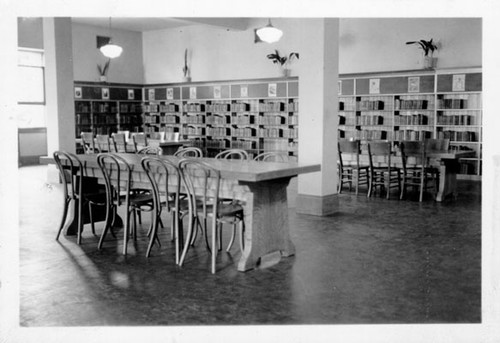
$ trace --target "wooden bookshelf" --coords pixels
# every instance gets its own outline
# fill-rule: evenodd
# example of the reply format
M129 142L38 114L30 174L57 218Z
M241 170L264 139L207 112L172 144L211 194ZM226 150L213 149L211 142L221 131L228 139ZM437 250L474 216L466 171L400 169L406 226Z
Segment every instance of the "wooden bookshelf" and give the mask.
M193 146L201 147L207 156L213 156L222 150L233 148L243 149L253 156L265 151L279 151L286 152L292 160L297 158L298 118L298 78L280 79L246 80L199 83L165 84L144 87L145 106L144 111L144 132L156 131L179 132L183 140L190 140ZM162 105L170 106L171 112L157 111Z
M472 150L476 152L475 157L460 160L461 170L460 178L480 179L482 164L482 76L480 68L469 68L465 69L433 70L420 70L404 72L359 74L341 75L339 85L339 139L359 139L363 141L376 140L388 140L396 143L403 140L422 140L426 138L450 138L451 149L464 150Z
M79 139L81 132L92 132L95 134L111 134L120 130L127 130L133 132L137 132L142 131L142 110L143 106L142 95L142 87L137 85L101 84L95 83L75 82L74 87L75 113L75 137Z

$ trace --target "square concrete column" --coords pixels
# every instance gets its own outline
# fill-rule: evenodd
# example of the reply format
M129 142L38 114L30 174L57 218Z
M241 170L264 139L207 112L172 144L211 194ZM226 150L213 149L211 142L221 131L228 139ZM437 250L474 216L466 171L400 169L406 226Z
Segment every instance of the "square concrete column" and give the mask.
M75 120L73 86L73 69L72 46L72 27L70 18L43 18L45 61L45 75L47 126L48 154L50 155L56 150L65 150L71 152L75 152Z
M338 211L337 186L338 178L336 170L337 166L338 106L338 64L339 18L332 19L312 19L311 26L315 32L314 37L303 37L304 43L307 49L300 54L301 66L299 77L299 101L300 105L299 126L299 162L321 164L321 172L300 175L298 179L298 194L296 208L296 212L317 215L327 215Z

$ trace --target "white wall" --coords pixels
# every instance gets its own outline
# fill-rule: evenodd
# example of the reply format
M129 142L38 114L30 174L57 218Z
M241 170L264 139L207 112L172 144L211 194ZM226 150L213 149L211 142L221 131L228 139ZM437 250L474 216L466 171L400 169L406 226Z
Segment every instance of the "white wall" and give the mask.
M276 48L281 52L297 51L303 56L314 51L308 50L308 41L315 37L311 29L312 19L288 18L284 19L273 19L273 25L282 29L284 33L282 40L274 44L254 44L253 29L266 24L265 20L250 20L250 28L245 31L231 31L210 27L193 26L181 28L147 32L143 34L144 64L144 79L146 83L182 82L182 72L184 49L188 48L190 52L190 64L193 81L275 77L280 75L277 69L265 56ZM415 46L405 44L406 41L432 38L439 44L439 50L435 55L438 59L438 68L482 66L482 22L480 18L345 18L340 20L340 49L339 70L341 74L346 73L421 69L421 51ZM295 65L293 75L297 75L301 69L308 70L299 60Z
M78 81L99 81L99 74L97 68L97 64L103 65L107 60L96 46L96 35L110 37L108 28L90 26L72 23L74 79ZM108 82L129 83L143 84L143 80L142 34L137 32L112 29L111 34L112 38L115 43L123 47L123 52L120 57L112 60L109 68L108 77Z
M470 67L482 66L482 20L478 18L359 18L355 19L340 19L340 73L349 73L417 69L422 69L422 50L415 45L406 45L406 41L414 41L422 39L428 40L432 38L438 45L438 50L434 55L438 60L437 68Z

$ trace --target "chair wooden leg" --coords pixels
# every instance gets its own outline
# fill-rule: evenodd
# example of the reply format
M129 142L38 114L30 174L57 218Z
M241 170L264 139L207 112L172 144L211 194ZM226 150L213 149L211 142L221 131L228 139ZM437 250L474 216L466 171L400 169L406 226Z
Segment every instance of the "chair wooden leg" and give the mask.
M115 209L108 206L107 206L106 210L105 225L98 244L98 249L99 251L102 247L104 241L105 235L106 237L107 232L113 224L115 220L115 212L114 214Z
M232 227L232 233L230 241L226 249L226 252L229 252L233 244L235 238L236 230L236 223L234 223Z
M83 228L83 215L82 211L83 207L83 203L82 199L78 199L78 221L77 240L77 244L80 245L81 243L81 239Z
M146 254L146 257L149 257L152 247L154 244L155 239L157 239L158 218L158 216L156 215L154 215L152 219L153 219L153 221L151 227L150 241L149 242ZM151 212L154 213L155 213L155 211Z
M221 223L220 222L217 226L218 245L218 251L221 251L222 249L222 228L223 224Z
M189 215L189 218L188 229L183 250L179 261L179 266L182 266L184 262L185 257L190 245L190 242L192 238L193 229L196 224L195 221L196 219L197 221L196 217Z
M89 213L89 219L90 221L92 234L95 235L95 225L93 219L92 206L91 202L88 203Z
M244 250L244 218L242 218L240 222L240 226L239 239L240 247L242 254Z
M213 221L211 226L212 228L212 237L211 262L211 270L212 274L215 274L216 270L216 258L218 250L217 248L216 250L217 238L217 227L216 223L215 212L213 216Z
M123 255L127 255L128 240L130 223L130 212L128 208L129 207L127 203L126 206L126 219L124 223L124 234L123 251Z
M58 232L56 236L56 240L58 240L61 232L63 230L65 222L66 222L66 218L68 211L70 199L66 197L63 210L63 214L60 226Z

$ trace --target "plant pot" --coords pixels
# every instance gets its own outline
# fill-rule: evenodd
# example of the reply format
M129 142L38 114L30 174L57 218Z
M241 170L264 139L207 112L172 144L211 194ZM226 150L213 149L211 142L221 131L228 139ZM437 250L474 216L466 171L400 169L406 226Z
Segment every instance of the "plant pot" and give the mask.
M435 58L431 56L424 56L423 59L423 65L424 69L432 69L436 68L437 62L437 58Z
M107 76L103 75L100 76L100 81L103 82L107 82Z
M189 76L184 76L183 79L184 82L191 82L191 77Z
M281 71L283 77L290 77L291 70L287 68L282 68Z

